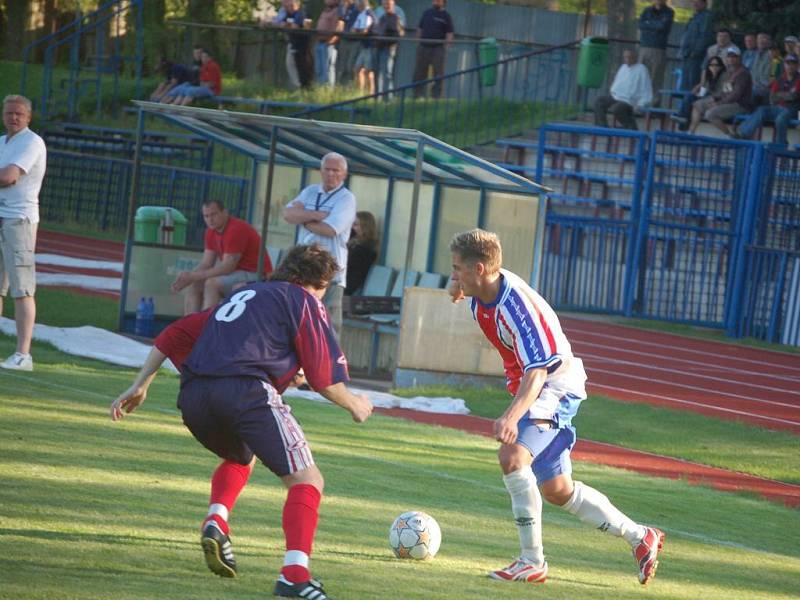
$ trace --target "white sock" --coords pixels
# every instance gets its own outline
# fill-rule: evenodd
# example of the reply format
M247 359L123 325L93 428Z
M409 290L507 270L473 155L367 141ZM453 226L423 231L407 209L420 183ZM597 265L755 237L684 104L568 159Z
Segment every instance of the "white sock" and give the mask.
M623 538L633 547L639 543L645 534L645 528L633 521L616 508L604 494L581 482L575 480L573 494L569 501L561 507L570 513L577 516L580 520L600 530Z
M541 520L542 508L542 499L536 483L535 477L530 467L525 467L503 476L503 481L511 497L512 503L512 509L519 535L521 551L521 557L538 566L544 563Z
M215 503L210 505L207 513L207 518L217 514L223 521L227 522L229 517L229 513L228 508L224 505L219 503Z

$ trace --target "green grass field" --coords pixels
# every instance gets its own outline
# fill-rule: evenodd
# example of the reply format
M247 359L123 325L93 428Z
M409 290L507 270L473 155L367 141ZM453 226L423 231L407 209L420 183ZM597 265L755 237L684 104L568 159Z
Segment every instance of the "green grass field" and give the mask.
M484 572L510 561L517 544L506 497L495 462L493 440L376 415L363 425L354 425L344 410L299 400L291 401L328 481L312 567L336 600L386 598L431 600L457 598L527 598L537 593L552 598L735 598L792 598L800 585L800 546L796 543L797 512L766 501L578 462L575 477L601 489L634 518L663 527L669 536L657 579L645 591L637 584L634 563L624 542L589 529L556 507L545 508L545 541L551 574L544 588L494 582ZM1 598L55 598L253 598L269 596L283 553L279 518L285 491L263 467L258 467L232 518L233 536L241 577L234 581L217 579L206 570L198 543L199 524L205 512L210 474L218 462L183 429L175 404L177 377L161 374L141 411L114 425L107 417L108 403L129 383L133 371L65 355L38 345L35 373L0 373L0 537L5 547ZM387 529L396 515L412 508L433 513L442 527L444 541L438 558L421 564L393 559L387 545ZM11 351L12 339L0 337L0 353Z

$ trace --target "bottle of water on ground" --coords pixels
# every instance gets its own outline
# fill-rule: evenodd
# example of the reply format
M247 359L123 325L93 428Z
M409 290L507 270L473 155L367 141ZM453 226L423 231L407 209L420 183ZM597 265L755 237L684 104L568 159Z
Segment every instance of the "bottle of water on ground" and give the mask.
M146 302L147 310L146 309L145 332L146 337L153 337L155 329L155 309L153 297L149 297Z
M148 303L145 297L141 297L137 305L134 329L134 334L138 336L145 336L146 334L147 315L148 309Z

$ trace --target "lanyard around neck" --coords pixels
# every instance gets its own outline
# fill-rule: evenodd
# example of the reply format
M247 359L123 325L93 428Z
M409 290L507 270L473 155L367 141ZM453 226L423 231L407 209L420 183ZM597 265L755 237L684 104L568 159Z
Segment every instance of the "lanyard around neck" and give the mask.
M315 210L321 210L319 209L325 205L345 186L341 185L340 186L328 194L326 198L321 202L320 201L324 191L318 192L315 202Z

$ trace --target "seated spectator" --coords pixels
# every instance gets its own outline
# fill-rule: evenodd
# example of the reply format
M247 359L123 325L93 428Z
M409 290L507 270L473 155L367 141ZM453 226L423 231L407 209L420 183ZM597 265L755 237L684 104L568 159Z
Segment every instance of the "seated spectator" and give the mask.
M723 85L726 80L725 74L726 70L725 66L721 58L717 57L713 57L709 62L701 77L701 81L692 91L694 99L691 109L691 122L688 128L690 133L694 134L706 112L717 102L721 99L723 92ZM680 130L687 129L681 125Z
M740 49L733 43L731 31L726 28L720 28L716 34L716 43L712 45L707 49L703 67L704 67L714 55L725 60L730 49L734 48L741 53Z
M261 237L255 229L247 222L230 215L221 202L217 200L210 200L203 203L202 212L207 228L204 239L204 254L198 266L193 271L181 271L171 286L172 292L179 292L187 288L184 301L185 315L214 306L223 298L229 295L237 284L245 282L253 282L259 279L257 271ZM265 254L264 275L273 270L269 257Z
M767 103L769 99L769 87L772 80L774 71L770 51L773 45L770 35L761 31L756 38L756 44L755 57L752 63L749 67L753 80L753 104L756 106Z
M744 35L744 50L742 54L742 62L745 67L752 72L753 66L758 55L757 44L757 36L753 33L748 33Z
M772 83L770 90L770 104L758 107L740 126L738 130L733 132L732 137L743 139L751 139L760 125L767 120L774 120L777 144L788 145L788 130L789 122L800 111L800 76L798 72L799 67L797 55L791 54L784 59L784 72L781 77Z
M204 49L201 53L201 60L202 64L199 75L199 85L193 85L190 83L185 83L174 88L166 94L162 101L163 103L181 105L189 105L194 99L209 98L220 94L222 89L221 80L221 71L217 62L213 60L209 52Z
M785 55L797 54L796 49L797 51L798 37L790 35L784 38L784 49Z
M177 86L189 81L190 75L189 69L185 66L178 63L174 63L162 55L159 61L158 70L165 78L151 94L149 100L153 102L159 102L165 94Z
M778 45L774 44L770 49L770 53L772 69L770 79L770 83L780 77L783 71L783 55Z
M355 77L360 92L364 93L367 92L371 95L375 94L375 74L374 55L372 43L369 39L365 39L360 42L360 48L355 61ZM359 13L353 26L352 32L366 36L370 34L372 28L376 21L375 16L370 6L369 0L358 0Z
M725 121L733 119L736 115L749 112L752 106L752 78L749 71L742 66L741 51L733 46L728 49L726 74L720 97L708 103L704 111L705 118L726 135L730 135L731 131Z
M611 112L620 123L621 128L637 130L637 126L634 114L634 109L638 111L649 105L652 101L652 86L650 77L646 67L642 64L637 62L637 57L634 51L628 49L623 52L623 62L616 74L610 89L610 96L600 96L596 99L594 107L595 119L595 124L602 127L608 127L607 112Z
M348 242L348 254L346 284L344 295L350 296L362 288L370 268L377 258L378 254L378 234L376 220L372 213L365 211L357 211L350 238Z

